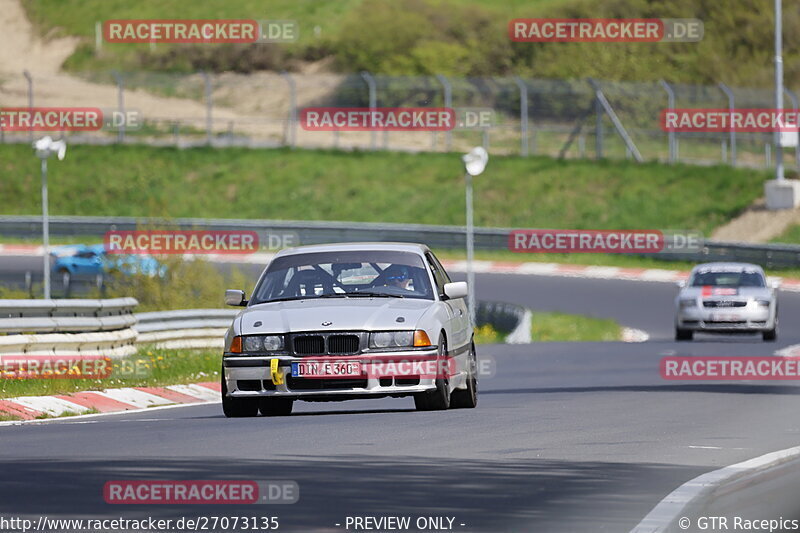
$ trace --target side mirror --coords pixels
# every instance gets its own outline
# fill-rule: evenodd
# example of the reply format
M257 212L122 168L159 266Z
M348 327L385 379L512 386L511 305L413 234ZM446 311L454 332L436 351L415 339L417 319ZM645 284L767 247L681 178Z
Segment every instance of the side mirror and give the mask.
M776 279L772 279L774 280L770 280L769 286L774 290L780 289L779 288L781 285L781 281Z
M681 281L677 281L676 284L679 288L685 288L687 284L688 283L684 280L679 280Z
M232 306L246 306L248 302L245 298L245 293L241 290L225 290L225 304Z
M468 287L466 282L452 282L444 285L444 295L449 299L465 298L468 294Z

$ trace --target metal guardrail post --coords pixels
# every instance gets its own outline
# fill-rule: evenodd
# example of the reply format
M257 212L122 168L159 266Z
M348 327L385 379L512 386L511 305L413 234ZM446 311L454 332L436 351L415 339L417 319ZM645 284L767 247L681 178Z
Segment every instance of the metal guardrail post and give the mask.
M674 131L668 131L668 143L669 161L671 164L676 162L675 139L676 135ZM664 79L659 80L659 84L664 88L668 95L668 108L671 112L675 107L675 95L673 90L669 84Z
M206 111L206 130L207 144L212 145L213 127L213 120L212 111L213 107L212 94L212 89L210 77L207 72L203 71L202 74L204 80Z
M369 95L369 107L370 111L374 111L377 107L376 98L376 86L374 78L368 71L361 71L361 76L365 81L368 87ZM373 151L377 149L377 132L373 127L370 131L371 135L371 148Z
M731 166L736 166L737 158L736 135L734 128L731 127L729 132L730 146L730 156ZM733 93L728 86L720 82L718 86L726 96L728 100L728 107L732 117L735 110L735 99Z
M617 131L632 154L637 162L643 162L643 158L608 101L599 85L593 79L589 78L588 81L589 83L595 91L596 98L597 100L611 120Z
M529 118L528 113L528 93L527 86L523 80L517 76L514 80L520 92L520 155L524 157L528 156L529 149L528 142L528 122Z
M444 75L436 74L437 80L442 84L444 92L444 108L452 108L452 87L448 79ZM450 151L452 146L452 130L445 131L445 151Z
M115 79L118 89L118 108L123 117L121 124L118 131L118 142L123 144L125 137L125 116L124 93L124 80L122 75L116 71L112 71L112 75Z
M28 106L30 112L32 112L32 108L34 107L33 82L32 76L28 70L24 70L22 75L26 78L27 84ZM29 132L29 140L33 142L33 132L31 129Z
M296 86L294 78L286 71L282 71L281 75L286 82L289 88L290 104L290 108L288 113L286 126L284 130L284 142L291 147L295 147L296 139L297 112L296 93Z
M800 107L796 93L791 90L787 88L784 88L785 93L788 95L792 102L793 109L797 112ZM795 165L797 170L800 171L800 141L795 147Z

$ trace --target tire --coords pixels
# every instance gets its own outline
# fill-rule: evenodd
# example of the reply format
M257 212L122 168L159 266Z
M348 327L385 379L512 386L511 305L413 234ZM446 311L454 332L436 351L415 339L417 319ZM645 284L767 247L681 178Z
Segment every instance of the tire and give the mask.
M693 338L693 331L684 329L676 328L675 331L675 341L691 341Z
M263 416L286 416L291 414L293 406L294 400L290 398L270 397L260 398L258 404L258 409Z
M221 377L221 391L223 412L227 418L250 417L255 417L258 413L258 399L243 398L233 398L228 395L228 391L223 369Z
M446 410L450 407L449 377L444 377L435 379L436 389L429 391L415 394L414 399L416 410L423 411ZM447 353L447 345L443 336L439 343L437 359L441 360ZM445 364L442 368L446 368Z
M769 341L767 342L775 341L777 337L777 326L772 329L767 331L762 332L762 337L763 341Z
M475 408L477 405L477 358L474 343L471 344L467 364L468 368L467 383L467 389L458 389L454 390L451 396L450 403L450 408Z

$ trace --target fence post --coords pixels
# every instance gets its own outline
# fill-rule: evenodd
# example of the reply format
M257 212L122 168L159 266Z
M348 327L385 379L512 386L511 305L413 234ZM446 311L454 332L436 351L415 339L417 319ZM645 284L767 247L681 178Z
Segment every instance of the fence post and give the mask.
M286 126L284 129L284 143L293 148L296 143L296 126L297 120L296 87L294 79L287 71L282 71L281 75L288 84L290 95L290 108L288 113Z
M368 71L362 71L361 75L367 84L369 93L369 107L371 112L373 112L377 106L376 99L376 85L373 77ZM373 151L377 149L377 131L373 128L371 128L371 148Z
M664 88L668 95L668 108L671 112L675 107L675 98L674 91L668 83L662 79L663 80L659 80L660 85ZM674 164L676 160L675 145L675 132L671 130L668 133L668 140L669 162Z
M33 80L31 75L28 70L24 70L23 74L27 81L28 93L28 104L29 112L32 113L32 109L34 105L33 86ZM33 132L31 129L29 132L29 140L32 141L33 139Z
M514 79L520 91L520 141L520 155L527 158L529 149L528 144L528 95L527 86L522 79L517 76Z
M102 25L100 21L95 21L95 54L99 53L102 49L102 39L103 41L102 32Z
M589 78L588 81L595 91L597 101L602 108L609 117L618 133L623 140L627 148L631 153L637 162L643 162L643 158L608 101L599 85L593 79Z
M206 112L206 122L207 144L212 145L213 125L212 107L213 108L211 81L209 74L203 70L202 75L204 80L205 90Z
M123 118L118 130L118 142L123 144L125 136L125 117L124 94L124 80L122 75L116 71L112 71L112 75L117 83L118 93L118 108Z
M440 74L436 74L437 80L442 84L444 91L444 108L452 108L452 87L448 79L444 76ZM445 133L445 151L450 151L452 144L452 130L447 130Z
M737 159L736 136L735 130L731 127L729 132L730 156L731 166L736 166ZM720 82L717 86L721 89L728 99L729 106L729 110L731 114L731 119L733 118L733 114L735 110L735 102L734 95L726 84Z
M798 102L798 98L796 94L792 91L787 88L784 88L785 93L788 95L792 102L793 107L796 113L799 107ZM800 141L795 147L795 164L798 171L800 171Z

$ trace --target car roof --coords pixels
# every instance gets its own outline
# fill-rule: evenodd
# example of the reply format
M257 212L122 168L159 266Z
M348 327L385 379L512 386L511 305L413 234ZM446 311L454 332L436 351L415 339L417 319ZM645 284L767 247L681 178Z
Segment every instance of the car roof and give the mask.
M348 243L342 243L320 244L301 246L283 249L276 254L276 257L308 253L330 252L343 251L384 251L407 252L422 254L430 250L426 245L417 243L385 242L350 242Z
M763 272L763 269L758 265L749 263L735 262L711 262L697 265L693 268L693 272L702 270L715 271L721 271L738 272L748 270L754 270L759 272Z

